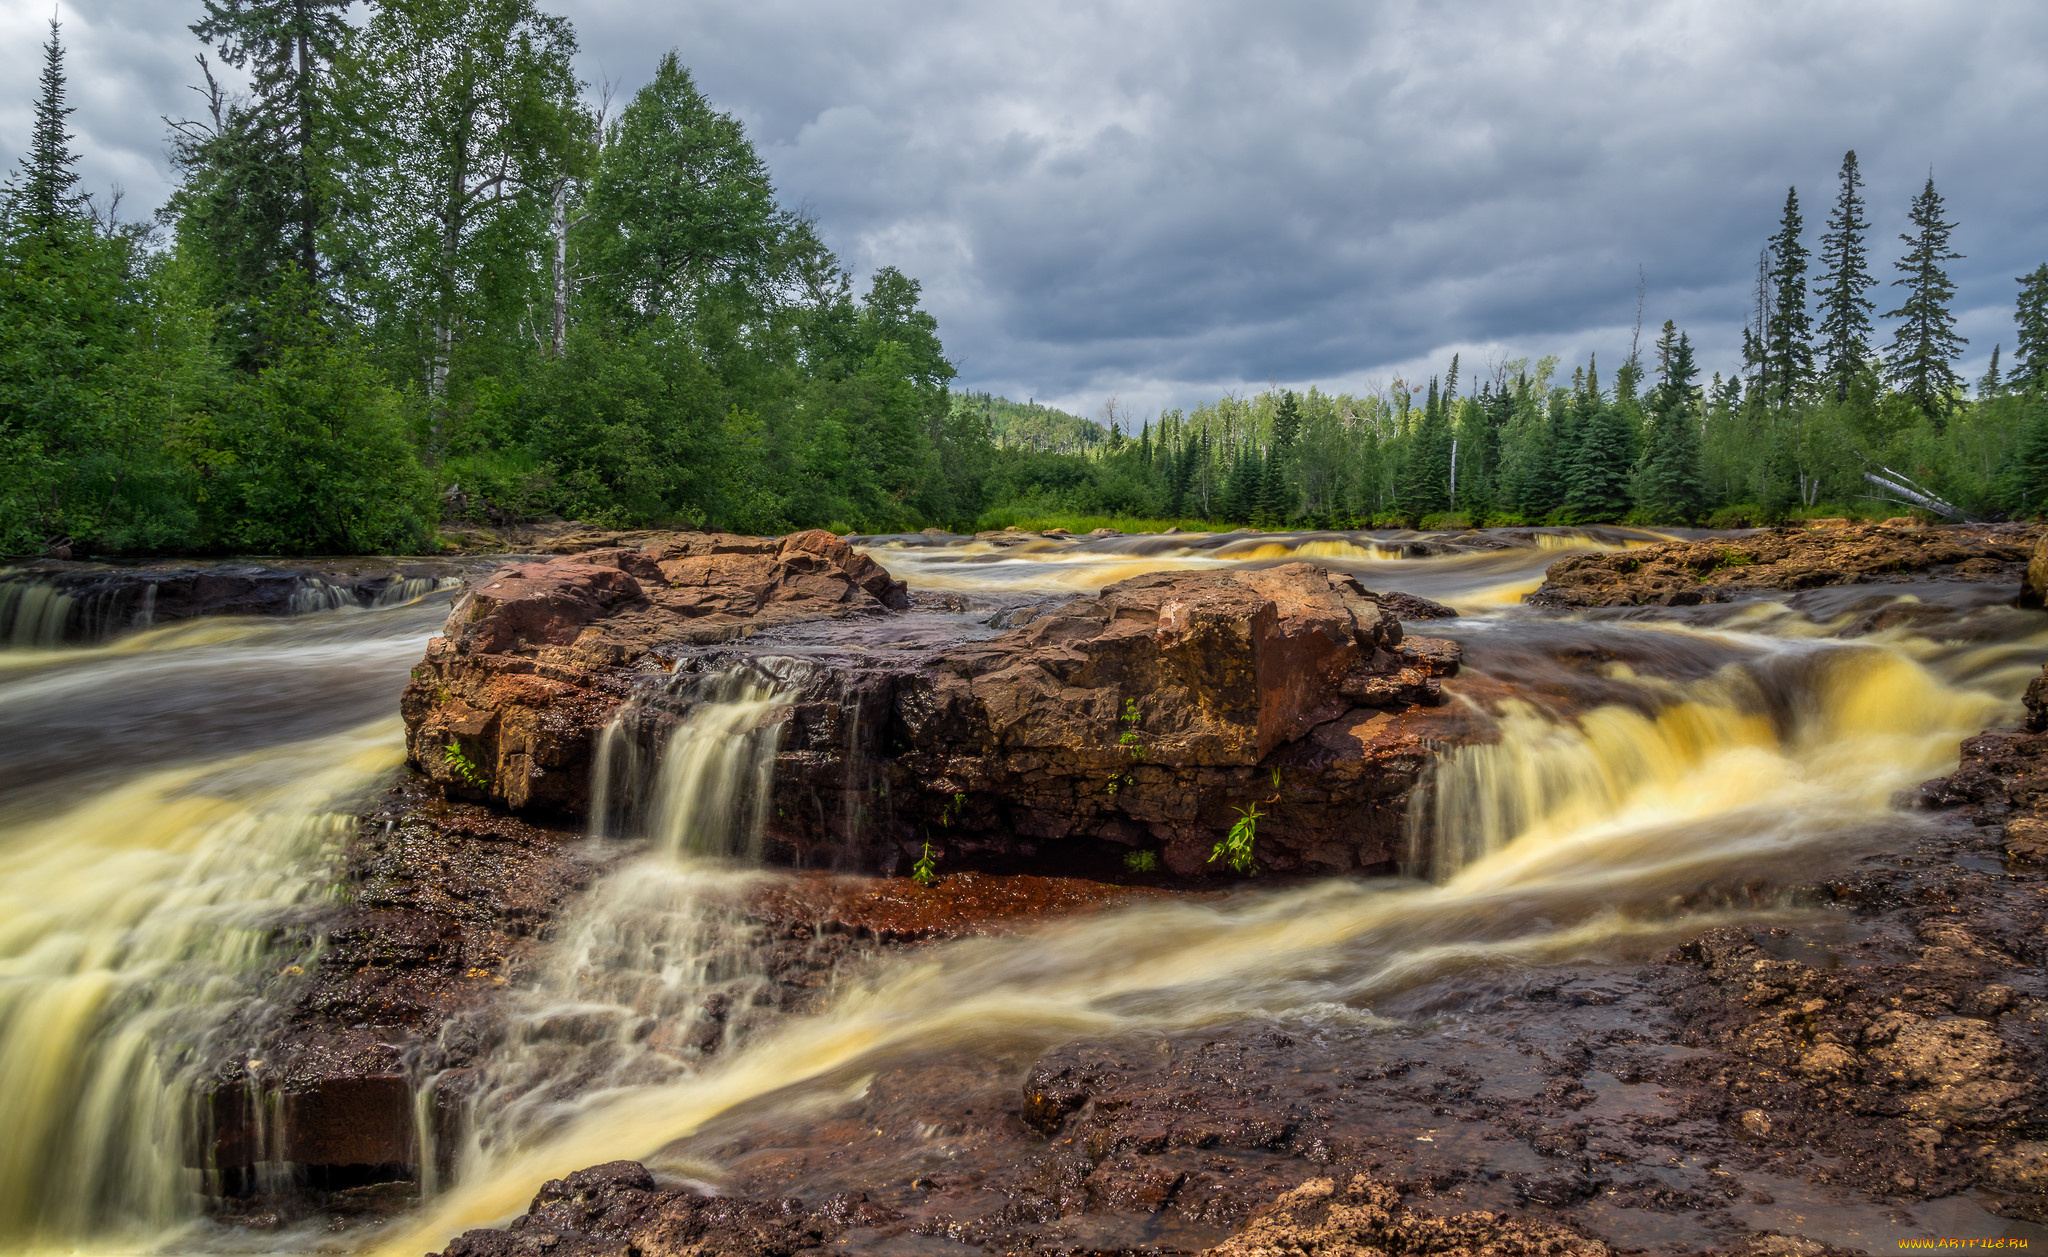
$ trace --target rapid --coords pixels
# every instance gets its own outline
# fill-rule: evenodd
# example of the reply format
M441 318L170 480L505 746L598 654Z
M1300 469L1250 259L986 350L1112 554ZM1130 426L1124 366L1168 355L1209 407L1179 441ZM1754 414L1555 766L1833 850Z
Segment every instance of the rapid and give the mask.
M445 1178L423 1151L419 1203L382 1226L333 1234L312 1223L254 1234L207 1220L202 1075L274 1016L274 987L318 955L317 907L343 893L332 872L358 812L404 759L395 697L446 612L446 594L391 608L172 625L93 646L0 652L0 1208L0 1250L138 1252L367 1251L413 1255L520 1212L543 1180L621 1157L714 1185L722 1170L687 1141L732 1116L799 1127L894 1062L937 1051L1025 1055L1087 1036L1194 1028L1256 1017L1411 1033L1438 1011L1520 969L1643 958L1726 919L1810 915L1789 890L1870 852L1905 848L1928 820L1896 805L1901 791L1953 767L1962 738L2011 719L2048 646L2048 617L2004 607L1996 590L1970 585L1856 588L1858 598L1943 600L1956 612L1935 631L1849 629L1870 607L1843 595L1604 618L1539 616L1517 604L1563 551L1654 543L1652 533L1517 531L1471 549L1423 536L1120 537L1078 547L998 546L959 539L870 538L868 552L918 592L1079 593L1148 570L1312 560L1356 573L1367 587L1437 598L1462 613L1429 628L1466 646L1466 675L1445 693L1487 709L1493 740L1445 752L1411 830L1401 876L1247 883L1220 897L1166 899L884 957L848 968L816 1011L735 1021L715 1053L663 1033L714 988L741 992L760 979L722 936L745 928L729 907L744 890L787 875L756 866L761 776L774 752L775 693L733 684L707 687L654 763L608 739L589 841L630 851L559 926L535 981L509 994L512 1029L480 1074Z

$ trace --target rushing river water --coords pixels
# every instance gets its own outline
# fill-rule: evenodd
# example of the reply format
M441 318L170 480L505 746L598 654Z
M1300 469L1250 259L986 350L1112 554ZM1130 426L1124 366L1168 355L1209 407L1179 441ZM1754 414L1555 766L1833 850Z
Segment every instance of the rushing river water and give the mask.
M654 1044L565 1091L548 1080L575 1071L545 1034L519 1035L571 1009L625 1026L677 1015L711 975L693 942L711 928L703 909L738 880L768 877L693 853L746 850L740 784L774 749L757 731L772 694L723 694L672 746L639 822L649 848L597 887L561 930L534 989L517 993L512 1041L489 1066L453 1181L373 1238L378 1251L414 1254L521 1210L542 1180L613 1158L648 1158L741 1107L801 1121L826 1096L908 1052L1040 1050L1083 1035L1193 1027L1257 1015L1376 1025L1404 992L1499 968L1631 956L1695 933L1724 911L1771 909L1770 890L1908 840L1922 821L1892 808L1895 793L1954 764L1960 738L2016 715L2018 695L2048 647L2048 619L1997 605L1999 592L1962 586L1826 591L1792 611L1777 601L1599 622L1535 617L1514 606L1564 548L1654 541L1621 533L1508 533L1491 549L1436 554L1428 537L1113 538L1073 548L875 538L869 552L918 590L1075 593L1154 568L1231 566L1306 557L1357 572L1366 585L1440 599L1465 614L1432 628L1465 642L1469 677L1525 690L1499 713L1500 741L1447 757L1430 808L1415 815L1411 876L1247 889L1221 902L1167 901L924 951L869 969L817 1014L766 1025L705 1065ZM395 698L446 608L444 596L402 607L273 621L187 622L94 647L0 653L0 1248L122 1251L293 1250L359 1243L308 1229L255 1235L205 1222L192 1158L194 1069L262 1019L269 983L307 958L280 946L278 924L333 893L330 870L355 808L403 759ZM1934 637L1899 629L1842 637L1842 625L1890 593L1951 600L1961 612ZM1559 668L1573 651L1612 660L1594 671Z

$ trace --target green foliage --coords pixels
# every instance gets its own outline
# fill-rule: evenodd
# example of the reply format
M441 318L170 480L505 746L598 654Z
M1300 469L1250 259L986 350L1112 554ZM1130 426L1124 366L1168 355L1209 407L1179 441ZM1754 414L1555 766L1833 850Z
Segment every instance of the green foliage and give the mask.
M72 147L67 118L76 110L67 104L68 84L58 19L50 17L29 151L20 164L18 180L7 186L10 216L19 220L23 228L52 238L69 233L65 230L79 217L83 200L74 190L79 178L75 168L78 158Z
M1789 406L1805 392L1812 374L1811 326L1807 305L1807 251L1800 237L1803 225L1795 187L1788 190L1779 230L1769 241L1771 307L1764 331L1759 388L1767 399L1778 406Z
M488 778L466 755L459 744L451 742L444 747L443 758L444 762L462 782L474 788L480 789L488 784Z
M2048 388L2048 262L2016 280L2022 288L2016 304L2015 319L2018 336L2008 383L2010 387L2038 392Z
M1876 305L1864 294L1877 283L1870 273L1865 235L1871 224L1864 216L1863 182L1854 150L1845 153L1839 174L1840 188L1822 239L1819 260L1823 269L1818 293L1821 372L1828 385L1827 390L1838 400L1845 398L1851 382L1870 356L1873 332L1870 316Z
M1817 388L1798 200L1790 193L1765 263L1742 376L1696 384L1689 339L1666 324L1653 388L1633 352L1607 393L1591 360L1559 388L1556 359L1498 364L1475 390L1455 355L1440 379L1364 396L1278 389L1136 419L1111 399L1100 423L1035 403L950 391L955 374L916 280L884 265L861 294L808 219L783 205L742 123L707 100L675 53L607 124L581 99L575 30L532 0L382 0L352 23L341 0L205 0L194 32L248 79L248 95L231 97L206 75L204 117L174 125L168 248L159 251L77 195L62 49L52 26L32 135L0 220L0 551L431 550L439 520L505 524L552 514L615 526L697 525L761 533L821 525L840 533L1016 527L1092 530L1455 527L1503 522L1755 520L1900 509L1862 479L1880 465L1981 517L2041 510L2048 266L2022 279L2013 372L1968 398L1955 378L1949 231L1931 181L1915 205L1898 335L1881 370L1871 357L1860 174L1850 153L1819 250ZM1118 743L1138 763L1145 743L1130 720Z
M1245 807L1232 809L1239 813L1239 817L1225 837L1215 845L1207 863L1222 862L1239 874L1249 874L1255 867L1256 822L1264 815L1255 803Z
M1156 872L1160 866L1160 859L1156 853L1148 850L1129 851L1123 858L1123 864L1127 871L1140 874Z
M1944 205L1930 175L1908 214L1914 230L1899 237L1910 249L1896 265L1902 276L1893 285L1907 290L1900 306L1883 317L1901 319L1886 357L1886 373L1891 384L1938 424L1945 420L1962 385L1953 365L1966 341L1954 332L1955 318L1951 306L1956 292L1943 263L1963 257L1949 248L1950 234L1957 224L1943 221Z
M914 862L911 874L912 880L920 886L929 887L936 884L938 877L935 858L928 840L923 845L922 852L918 860Z
M1097 422L1034 402L1018 403L984 392L954 393L952 403L955 413L976 418L984 425L989 439L1002 448L1054 453L1082 453L1106 442L1109 433Z

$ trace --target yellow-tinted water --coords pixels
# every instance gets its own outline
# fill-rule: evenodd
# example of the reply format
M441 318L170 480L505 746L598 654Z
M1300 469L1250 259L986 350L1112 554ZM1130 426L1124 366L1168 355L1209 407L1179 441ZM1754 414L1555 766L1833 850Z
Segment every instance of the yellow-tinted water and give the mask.
M970 942L891 967L820 1016L786 1026L713 1069L664 1086L588 1096L547 1140L492 1155L378 1251L407 1253L519 1211L542 1180L613 1157L647 1158L731 1108L872 1067L892 1053L948 1046L1038 1045L1139 1027L1173 1029L1259 1014L1370 1019L1376 998L1474 966L1542 963L1666 942L1712 924L1715 904L1760 876L1793 873L1871 829L1914 825L1889 809L1892 794L1953 764L1959 739L2015 710L2012 692L1956 684L1894 645L1803 644L1804 657L1774 675L1790 694L1764 694L1756 671L1735 670L1681 687L1680 700L1654 715L1614 706L1556 722L1525 706L1507 719L1501 744L1460 753L1445 768L1443 826L1450 843L1433 882L1341 880L1245 898L1225 908L1171 902L1042 928L1022 938ZM2040 643L2004 651L2013 666Z
M2047 620L2012 612L1963 642L1895 630L1848 642L1834 639L1847 617L1816 621L1760 604L1706 628L1666 623L1551 627L1551 633L1609 634L1718 663L1687 679L1615 663L1606 680L1640 698L1565 714L1530 700L1503 711L1497 744L1454 752L1439 769L1434 809L1416 815L1418 877L1248 890L1222 905L1167 902L936 949L880 967L813 1017L785 1021L703 1064L661 1038L708 982L743 980L707 959L708 905L759 874L701 861L704 835L734 831L732 783L760 764L759 694L728 696L729 709L699 713L706 736L674 768L658 846L581 903L514 1011L542 1042L549 1017L596 1009L625 1037L652 1016L651 1052L582 1091L544 1088L582 1065L560 1057L505 1058L457 1173L430 1204L371 1237L232 1236L181 1225L199 1214L188 1083L178 1074L295 959L272 950L267 923L331 886L325 872L350 803L388 774L400 755L396 724L353 717L390 707L439 611L380 612L347 626L191 625L64 657L21 655L0 681L0 723L13 739L0 848L0 1131L0 1249L198 1250L349 1246L413 1255L522 1209L541 1180L621 1156L660 1159L666 1146L743 1103L801 1120L818 1087L842 1087L896 1054L940 1047L1049 1046L1080 1035L1274 1015L1372 1025L1389 996L1469 970L1628 954L1694 934L1726 911L1756 917L1755 884L1785 885L1921 823L1890 808L1893 793L1950 766L1960 738L2010 716L2025 676L2048 650ZM1313 559L1482 614L1466 637L1483 668L1487 641L1531 636L1501 605L1532 585L1559 547L1623 543L1545 533L1518 549L1406 559L1356 541L1251 539L1241 553L1143 544L1061 556L980 547L877 547L875 554L918 586L1006 592L1088 589L1134 571ZM60 806L31 785L70 786Z
M272 969L292 962L270 945L268 922L308 897L330 893L324 865L352 824L346 810L403 758L400 731L394 718L343 734L197 765L148 773L54 815L0 829L0 1132L0 1239L151 1231L191 1215L200 1200L193 1079L183 1073L217 1029L259 998Z

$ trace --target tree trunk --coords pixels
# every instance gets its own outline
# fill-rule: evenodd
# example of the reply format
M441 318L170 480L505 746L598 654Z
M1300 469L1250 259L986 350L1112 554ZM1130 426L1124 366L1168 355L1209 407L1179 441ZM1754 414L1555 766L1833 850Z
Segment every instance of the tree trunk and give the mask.
M567 248L569 180L562 176L556 180L553 189L551 226L554 242L553 275L553 301L550 346L552 356L558 359L563 355L566 326L566 311L568 296Z

